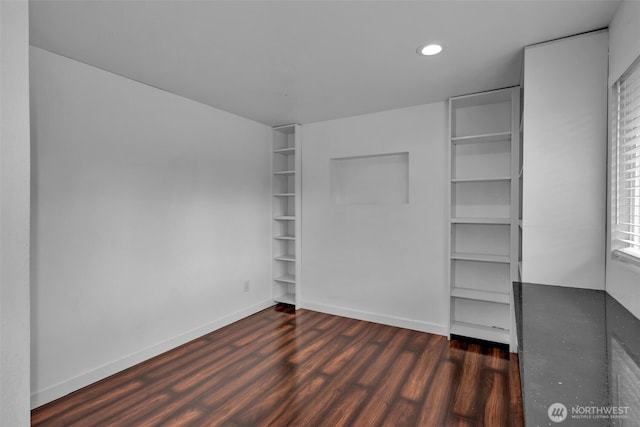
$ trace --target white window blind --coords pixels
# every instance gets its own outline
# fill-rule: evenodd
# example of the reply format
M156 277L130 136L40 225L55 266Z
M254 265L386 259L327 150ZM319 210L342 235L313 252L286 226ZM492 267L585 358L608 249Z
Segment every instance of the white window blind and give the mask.
M612 249L615 254L631 261L640 262L640 57L614 85L614 95L615 108L613 112L615 124L612 128L615 145L614 165L615 193L615 224L612 236Z

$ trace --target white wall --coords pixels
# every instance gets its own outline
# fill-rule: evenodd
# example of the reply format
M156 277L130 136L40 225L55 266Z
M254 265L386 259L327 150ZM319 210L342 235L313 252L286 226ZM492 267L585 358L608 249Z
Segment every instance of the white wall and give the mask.
M525 48L524 71L524 135L523 162L524 166L523 193L523 247L522 280L526 282L604 290L606 187L607 90L607 55L608 35L606 30L533 46Z
M447 195L446 138L447 108L445 103L432 104L306 125L302 127L302 252L305 261L302 267L302 306L320 311L442 334L448 334L448 286L446 282ZM403 197L380 197L377 203L342 203L340 197L331 197L330 159L408 152L409 194L408 204ZM394 169L394 162L403 156L398 156L382 162L381 173L387 168ZM402 179L396 177L388 190L402 185ZM356 178L345 172L346 177Z
M270 131L268 127L36 48L31 49L33 164L32 341L32 405L38 405L270 305ZM251 291L243 293L243 283L250 279Z
M609 29L609 86L613 85L640 54L640 2L636 0L623 0L620 5L610 24Z
M28 2L24 0L0 1L0 226L0 426L27 426L30 420L29 403L29 204L29 123Z
M609 68L610 72L609 79L609 86L613 85L640 54L640 2L627 0L622 2L610 26L609 51ZM640 267L619 260L611 256L609 238L608 242L607 251L606 291L637 317L640 317ZM609 237L611 226L609 223Z

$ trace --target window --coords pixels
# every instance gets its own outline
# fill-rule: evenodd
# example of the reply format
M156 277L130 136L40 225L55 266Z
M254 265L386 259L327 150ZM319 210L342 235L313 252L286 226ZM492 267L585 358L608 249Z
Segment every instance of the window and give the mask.
M640 262L640 58L638 58L625 74L616 82L613 88L613 100L614 104L613 112L614 126L612 126L614 155L612 156L615 188L614 212L615 216L615 223L612 232L612 252L618 256L634 262Z

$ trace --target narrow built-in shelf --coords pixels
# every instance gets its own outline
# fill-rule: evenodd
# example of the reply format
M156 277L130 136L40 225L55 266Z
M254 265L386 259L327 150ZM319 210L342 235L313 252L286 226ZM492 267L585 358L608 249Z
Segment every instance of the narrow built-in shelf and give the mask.
M507 131L505 132L501 132L485 134L474 135L457 137L452 137L450 141L454 144L470 144L491 142L510 141L511 137L511 131Z
M273 152L277 154L281 154L286 155L295 153L295 148L293 147L288 147L284 148L274 149Z
M281 240L296 240L296 237L293 235L278 235L280 236L275 236L274 239Z
M279 126L273 128L271 145L272 157L271 167L272 175L271 183L272 195L272 243L271 298L277 303L284 303L292 305L297 309L301 276L300 262L301 258L300 241L301 232L300 227L300 218L301 207L300 192L301 176L300 172L301 154L297 124Z
M287 283L291 283L295 284L296 280L295 276L291 275L282 275L284 276L279 276L274 278L275 281Z
M512 179L509 177L495 177L493 178L455 178L451 179L452 184L453 183L463 183L484 182L508 182Z
M490 291L472 289L466 288L454 287L451 291L451 296L458 298L462 298L490 302L506 304L510 304L510 297L509 293L494 292Z
M510 263L510 256L500 255L483 254L473 253L454 253L451 255L451 259L471 261L487 262L500 263Z
M449 225L450 271L448 275L451 301L449 334L508 344L512 352L516 350L515 342L511 342L511 291L502 286L507 273L510 282L518 280L517 268L519 240L518 225L520 180L517 175L521 173L518 132L520 100L520 87L513 87L455 97L449 99L450 126L449 137L450 190L449 195L450 215Z
M451 325L451 334L465 336L490 341L508 344L510 343L510 335L509 330L497 327L489 327L480 325L454 321Z
M467 217L457 217L450 219L451 223L456 224L496 224L509 225L511 222L510 218L483 218L477 217L479 218Z
M293 305L295 305L295 295L293 294L288 293L283 295L277 296L274 297L274 301L276 302L288 304Z

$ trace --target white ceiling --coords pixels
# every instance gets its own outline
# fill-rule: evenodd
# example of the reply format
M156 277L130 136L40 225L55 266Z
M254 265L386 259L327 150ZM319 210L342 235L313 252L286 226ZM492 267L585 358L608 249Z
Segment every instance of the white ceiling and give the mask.
M202 1L180 0L164 1L30 0L31 44L197 101L270 125L313 122L439 101L455 95L492 89L519 84L523 46L609 26L620 0L386 1ZM415 51L419 45L434 40L444 43L445 52L434 57L419 57Z

